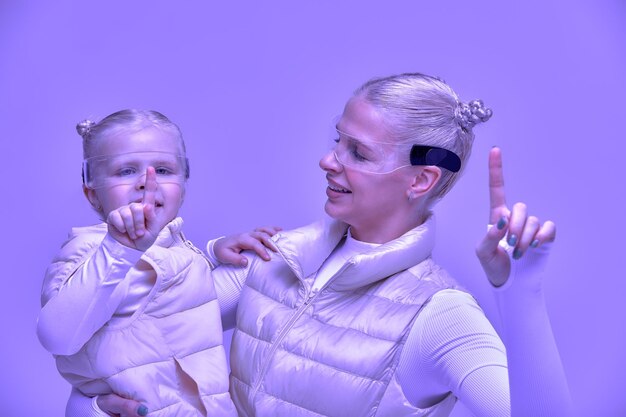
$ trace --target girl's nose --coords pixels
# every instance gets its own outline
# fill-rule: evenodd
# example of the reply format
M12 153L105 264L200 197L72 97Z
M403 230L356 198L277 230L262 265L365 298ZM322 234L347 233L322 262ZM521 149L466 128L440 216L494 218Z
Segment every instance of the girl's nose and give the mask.
M137 190L144 190L146 185L147 177L147 169L143 174L138 176L136 182L135 181L135 186Z

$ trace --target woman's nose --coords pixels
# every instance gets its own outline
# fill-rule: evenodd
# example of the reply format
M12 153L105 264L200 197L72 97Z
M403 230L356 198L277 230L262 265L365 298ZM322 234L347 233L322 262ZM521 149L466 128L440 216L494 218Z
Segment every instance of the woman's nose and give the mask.
M342 171L343 167L339 161L336 154L334 150L330 150L322 157L319 163L320 168L325 171L333 171L337 172Z

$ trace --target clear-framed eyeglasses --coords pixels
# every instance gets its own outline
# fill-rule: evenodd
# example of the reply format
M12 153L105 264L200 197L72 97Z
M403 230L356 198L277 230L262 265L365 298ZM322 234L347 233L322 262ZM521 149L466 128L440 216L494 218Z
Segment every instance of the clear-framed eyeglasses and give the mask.
M131 185L145 179L146 172L149 166L154 167L158 184L176 184L183 185L189 176L188 159L183 155L165 152L131 152L121 154L97 156L85 159L82 166L83 183L90 189L109 188L124 185Z
M398 143L362 140L336 129L337 134L332 147L332 151L336 159L340 164L353 170L371 174L388 174L407 167L416 166L432 165L442 167L454 172L459 171L461 164L460 158L454 153L445 149L433 146L413 144L408 151L407 145Z

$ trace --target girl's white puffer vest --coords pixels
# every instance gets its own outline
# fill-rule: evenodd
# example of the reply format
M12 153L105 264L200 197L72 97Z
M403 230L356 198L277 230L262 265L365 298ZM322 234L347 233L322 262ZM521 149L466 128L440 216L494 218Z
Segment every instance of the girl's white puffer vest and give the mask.
M318 268L344 236L347 226L335 221L316 224L277 235L274 239L279 251L270 262L252 260L251 269L239 303L236 329L231 350L231 394L241 416L279 416L302 417L325 416L448 416L457 400L450 394L439 403L427 409L419 409L411 405L404 395L396 377L396 370L402 350L410 329L421 308L439 290L456 287L451 278L431 260L430 256L434 243L434 221L431 217L427 222L397 239L348 261L321 291L313 293L310 289Z
M236 416L236 412L228 391L228 373L223 341L220 312L208 262L180 233L182 220L176 219L161 232L157 241L141 258L152 266L156 272L156 283L145 301L132 317L110 322L98 331L80 351L70 356L57 356L57 367L64 377L87 396L112 392L138 400L149 407L149 416ZM101 229L100 242L106 231L105 227Z

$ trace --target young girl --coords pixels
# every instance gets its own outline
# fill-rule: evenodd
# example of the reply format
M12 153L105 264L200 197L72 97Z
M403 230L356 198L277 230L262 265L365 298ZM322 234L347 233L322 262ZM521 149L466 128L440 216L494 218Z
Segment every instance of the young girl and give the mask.
M46 272L42 293L42 306L37 331L42 345L55 356L59 371L77 390L91 397L112 393L142 402L137 412L144 416L150 408L150 416L237 416L228 391L228 370L222 339L220 312L208 259L182 235L183 220L177 216L184 199L189 167L181 131L168 118L155 111L123 110L110 115L99 122L84 121L76 127L83 140L83 190L90 204L104 222L94 226L73 228L69 238Z

